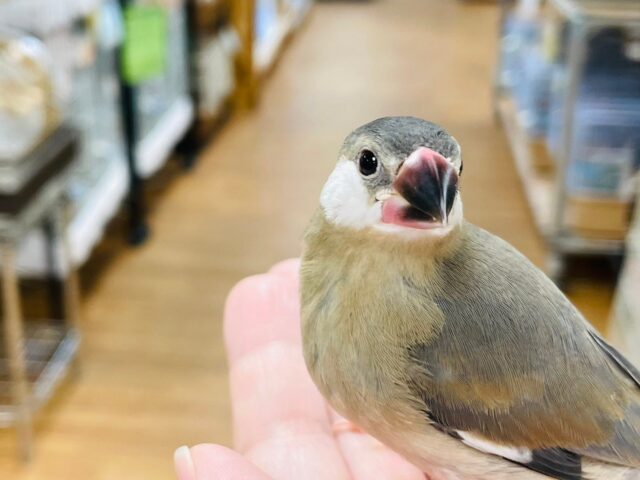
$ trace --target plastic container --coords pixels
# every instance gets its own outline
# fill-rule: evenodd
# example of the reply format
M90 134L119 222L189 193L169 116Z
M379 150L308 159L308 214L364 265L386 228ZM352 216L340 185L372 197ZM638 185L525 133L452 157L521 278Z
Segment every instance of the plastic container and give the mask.
M546 134L548 127L552 77L555 66L546 60L540 51L535 45L526 49L525 54L522 59L522 77L513 88L513 92L516 102L521 123L530 136L540 138Z
M622 76L600 74L587 76L580 90L576 104L573 125L574 131L571 152L571 156L568 160L567 182L568 194L573 195L606 198L614 198L627 201L633 193L633 184L632 177L640 167L640 78L629 74ZM548 141L551 151L557 154L561 145L563 116L561 87L555 93L548 133Z
M523 69L523 64L529 49L538 42L541 31L540 22L531 16L525 16L517 11L509 14L505 22L505 30L501 42L501 60L500 83L503 87L512 89L524 78Z
M586 105L576 111L576 126L572 151L572 156L569 166L567 184L570 193L603 197L613 197L625 200L631 197L633 190L632 176L638 168L636 160L640 146L640 97L634 105L627 106L620 104L612 108L600 109Z
M270 30L277 24L279 16L278 13L278 5L276 0L257 0L255 8L255 38L258 43L262 42L269 34Z

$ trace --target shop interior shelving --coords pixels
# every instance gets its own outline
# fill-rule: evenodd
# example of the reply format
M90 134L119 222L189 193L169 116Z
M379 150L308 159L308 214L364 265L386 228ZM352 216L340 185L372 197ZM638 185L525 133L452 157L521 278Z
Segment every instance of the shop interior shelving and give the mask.
M149 178L161 168L169 157L171 153L187 131L193 119L193 104L188 95L184 93L175 98L168 107L161 115L150 130L136 144L136 171L143 178Z
M77 355L80 339L78 328L78 284L75 270L70 259L68 238L69 204L66 192L78 162L79 140L77 129L64 124L58 126L20 158L13 169L18 170L30 165L23 180L9 191L5 188L0 196L0 246L2 257L2 315L0 339L0 427L16 427L19 451L23 460L30 460L33 450L32 420L34 415L49 399L72 366ZM16 258L17 248L35 227L44 224L50 226L52 234L49 238L62 238L61 260L66 272L60 289L56 289L53 307L63 305L62 311L44 319L24 318Z
M260 83L275 65L288 40L302 24L312 5L312 0L274 0L276 13L275 17L260 38L256 35L256 17L259 0L234 0L233 5L233 21L240 40L241 47L237 59L237 75L238 83L236 93L236 106L242 109L250 108L256 104L259 96Z
M186 155L186 160L191 162L195 159L195 155L212 137L230 116L232 109L232 101L235 84L235 65L233 48L226 46L223 37L228 36L236 39L231 22L232 0L187 0L187 20L189 27L188 43L189 49L190 93L194 108L194 121L188 134L178 149ZM212 60L210 56L212 48L216 57ZM221 68L225 71L218 71L214 67ZM193 166L188 162L187 167Z
M56 325L49 321L36 322L32 321L26 325L24 333L24 347L26 351L26 374L30 392L30 400L29 407L31 415L39 410L51 396L60 382L67 374L78 349L80 339L76 330L62 325ZM11 399L11 381L9 377L8 355L4 346L6 342L4 336L0 336L0 428L7 428L14 424L16 416L16 408Z
M559 177L557 170L561 166L554 166L546 147L541 141L530 137L527 133L520 119L512 98L507 93L500 91L497 103L497 110L509 142L517 172L520 178L535 224L543 236L548 239L554 252L559 255L568 254L621 254L624 244L624 240L591 238L565 231L557 233L557 197L562 186L558 185ZM557 266L550 264L549 269L557 268ZM558 261L553 256L549 262Z
M253 60L254 70L257 75L261 75L269 71L275 63L286 41L291 34L301 24L311 5L311 1L301 1L294 4L283 2L279 2L277 20L270 26L262 39L253 43Z
M563 128L560 148L552 154L543 142L532 137L528 133L521 114L517 111L512 93L504 84L501 77L501 65L498 66L494 92L494 106L497 117L502 123L511 148L516 168L537 227L547 241L550 251L547 270L551 277L560 282L565 280L565 260L567 255L602 255L620 257L624 249L623 234L616 238L606 235L600 237L568 227L566 223L569 200L567 189L567 172L573 138L573 119L576 102L585 67L587 42L593 33L606 27L617 27L633 25L640 25L640 5L633 0L547 0L547 7L556 11L570 26L566 43L567 50L565 92L562 116ZM515 2L502 0L502 35L504 35L507 12Z
M45 0L11 0L7 2L0 2L0 16L3 24L35 33L48 45L49 39L55 44L52 49L53 61L61 70L66 78L69 99L64 100L64 109L70 122L78 127L81 133L81 145L80 160L70 180L70 191L72 202L72 217L68 225L68 238L73 266L80 266L88 259L93 248L100 240L107 225L119 209L128 189L128 181L119 114L119 100L115 51L116 45L100 46L95 42L73 40L75 33L69 32L88 28L82 26L88 17L95 15L105 3L104 0L65 0L52 3ZM42 276L50 273L51 263L47 246L48 240L42 230L35 230L21 245L18 260L22 274L29 276ZM66 49L77 49L84 52L80 57L85 58L83 66L74 65L67 57L73 58ZM54 251L59 258L60 245L54 245ZM64 44L60 48L60 37L65 37ZM94 34L85 32L86 40Z
M576 22L587 22L592 25L620 26L621 25L636 25L640 20L640 13L636 0L553 0L554 5L569 19Z
M196 132L197 146L178 151L193 158L201 146L235 107L251 106L255 103L261 81L273 66L287 41L303 20L312 2L308 0L273 0L277 6L277 16L260 39L255 37L256 0L185 0L176 2L159 2L169 9L169 69L164 75L134 86L129 85L113 74L119 71L118 44L106 48L91 46L95 60L81 69L72 67L74 97L65 109L83 134L81 160L77 172L78 182L71 181L75 205L68 232L74 266L83 265L101 238L106 227L127 197L131 220L131 239L134 244L143 241L147 234L143 201L145 180L161 169L176 147L184 147L182 141L190 131ZM62 0L53 4L45 0L6 0L0 3L0 15L3 25L11 25L36 34L46 40L49 36L58 37L60 32L75 29L90 17L88 24L95 24L96 14L104 4L115 1L123 9L137 0ZM236 54L234 87L217 112L203 114L198 108L199 89L195 82L194 57L190 62L186 51L189 44L195 53L200 39L231 27L237 34L241 50ZM24 274L40 276L49 273L51 252L46 249L47 240L42 232L36 231L24 241L19 254L20 269ZM116 131L125 131L122 138ZM46 9L47 16L38 14Z
M129 176L128 205L130 217L130 230L129 239L132 244L140 244L147 238L149 230L146 220L144 200L144 181L161 169L191 127L194 117L194 108L189 89L188 52L186 6L184 0L175 2L161 2L167 10L168 31L166 68L163 73L134 85L127 80L121 71L121 88L122 116L124 125L127 163ZM130 6L140 2L136 0L119 0L121 8L125 10Z
M57 0L53 2L49 0L4 0L0 5L0 17L3 25L9 25L42 35L46 35L55 31L66 28L75 20L91 13L98 7L102 0Z

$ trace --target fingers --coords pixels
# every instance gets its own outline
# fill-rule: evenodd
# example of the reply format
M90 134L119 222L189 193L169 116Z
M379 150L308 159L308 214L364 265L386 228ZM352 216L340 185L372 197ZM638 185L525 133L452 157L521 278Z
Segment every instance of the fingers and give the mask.
M186 447L179 448L174 455L175 465L178 480L269 480L268 476L261 471L238 453L218 445L199 445L190 449Z
M454 473L435 466L424 472L374 438L370 436L331 409L330 413L337 441L354 480L367 480L371 478L393 478L393 480L464 480Z
M174 466L178 480L196 480L194 465L190 450L187 446L183 446L174 451Z
M279 480L294 479L347 479L348 472L336 444L330 433L326 404L307 373L301 350L298 290L297 262L290 261L277 266L268 274L248 278L239 283L229 295L225 311L225 336L230 365L230 382L234 421L234 435L237 448L263 470Z
M310 379L303 361L300 344L298 285L297 273L291 274L280 264L279 272L247 278L238 284L229 295L225 312L225 334L230 366L231 395L234 414L234 429L236 445L240 451L245 451L263 438L271 434L274 427L292 420L304 420L328 428L328 419L325 402ZM296 264L289 263L290 268Z
M280 275L294 279L297 282L299 272L300 268L300 258L292 258L283 261L275 265L270 269L269 273Z
M270 273L246 278L236 285L228 296L225 309L224 331L228 356L231 364L246 353L252 352L273 341L287 342L296 345L301 345L299 317L299 302L297 269L299 264L298 260L290 260L276 265Z
M245 356L230 370L230 385L234 423L234 440L239 451L245 452L258 443L276 435L295 435L329 434L328 420L324 401L307 375L299 347L280 343L273 343Z
M368 480L374 478L392 478L396 480L425 480L425 474L416 467L372 437L355 429L342 428L337 436L337 441L354 480ZM336 413L332 412L332 421L336 423L346 421Z

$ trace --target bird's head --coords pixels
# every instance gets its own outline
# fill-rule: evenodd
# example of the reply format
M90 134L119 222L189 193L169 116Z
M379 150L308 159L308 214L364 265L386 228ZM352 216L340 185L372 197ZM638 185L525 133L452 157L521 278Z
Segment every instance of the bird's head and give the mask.
M461 149L457 141L445 130L436 124L412 117L387 117L376 120L357 129L347 137L340 151L338 162L323 188L320 201L324 215L329 222L342 227L360 230L372 229L409 238L446 236L462 222L462 204L458 188L459 177L462 171Z

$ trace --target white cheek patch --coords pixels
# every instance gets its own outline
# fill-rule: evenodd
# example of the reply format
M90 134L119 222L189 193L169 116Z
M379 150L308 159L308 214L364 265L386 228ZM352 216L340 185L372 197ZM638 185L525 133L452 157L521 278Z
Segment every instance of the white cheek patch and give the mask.
M448 225L453 226L461 224L463 220L463 206L461 198L459 192L455 196L454 202L448 216Z
M373 202L353 162L342 159L338 163L328 179L321 192L320 203L328 220L337 225L360 229L378 223L381 218L381 202Z

